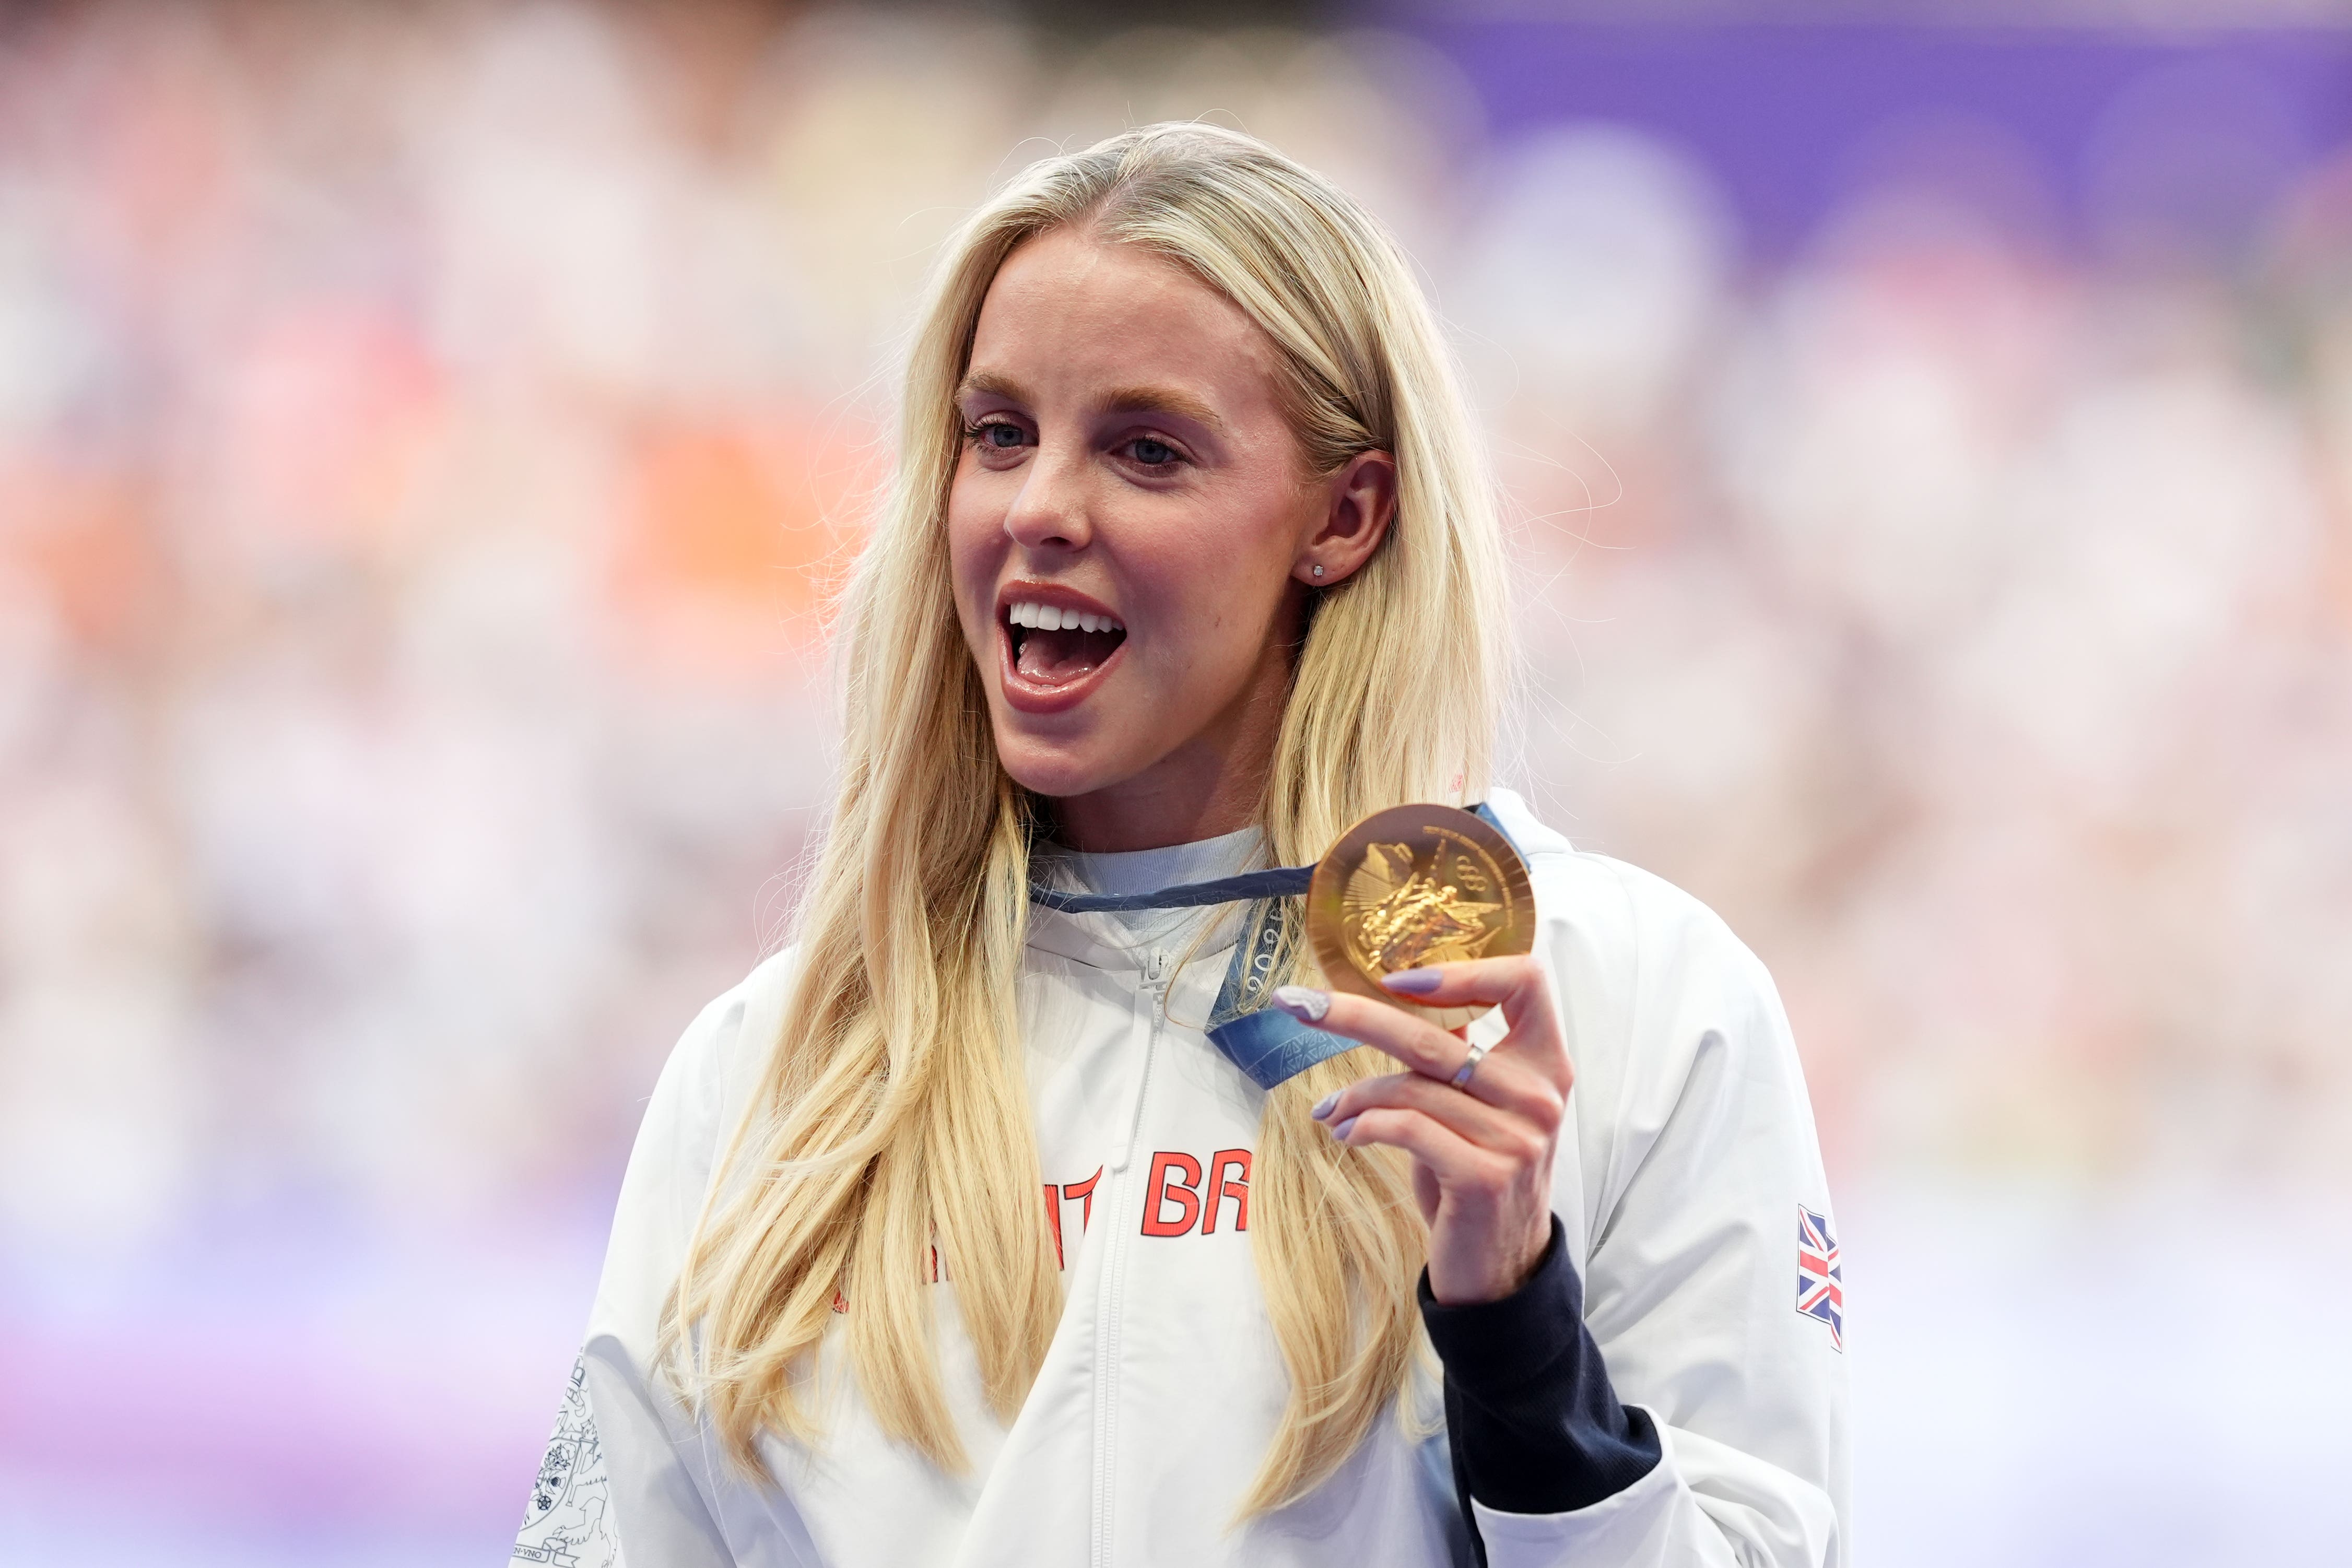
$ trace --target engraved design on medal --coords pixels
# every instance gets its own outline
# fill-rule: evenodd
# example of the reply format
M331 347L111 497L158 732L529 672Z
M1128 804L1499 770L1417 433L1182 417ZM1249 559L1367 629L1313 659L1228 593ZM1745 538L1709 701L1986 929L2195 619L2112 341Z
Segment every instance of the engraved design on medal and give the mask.
M1506 905L1472 897L1497 885L1473 850L1443 842L1417 858L1409 843L1371 844L1348 882L1343 899L1343 924L1351 959L1374 975L1478 956L1495 931L1488 919Z
M1398 970L1470 959L1523 955L1532 946L1534 905L1526 865L1503 833L1468 811L1443 805L1415 804L1378 811L1349 829L1318 864L1306 901L1308 944L1328 986L1412 1012L1451 1030L1487 1010L1482 1007L1439 1008L1385 989L1379 979Z

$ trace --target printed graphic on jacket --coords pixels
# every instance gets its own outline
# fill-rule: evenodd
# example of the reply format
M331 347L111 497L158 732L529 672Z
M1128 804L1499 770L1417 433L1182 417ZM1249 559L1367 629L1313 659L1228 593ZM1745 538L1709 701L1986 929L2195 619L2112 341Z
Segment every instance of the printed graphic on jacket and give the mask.
M559 1416L530 1497L526 1515L512 1552L510 1563L551 1565L555 1568L625 1568L616 1538L609 1526L609 1479L596 1426L586 1398L584 1355L576 1359Z
M1800 1206L1797 1311L1827 1323L1833 1348L1842 1351L1843 1295L1840 1251L1827 1218Z
M1203 1236L1214 1234L1228 1200L1234 1204L1233 1230L1247 1230L1251 1152L1245 1149L1215 1150L1205 1166L1192 1155L1179 1152L1157 1152L1150 1157L1140 1233L1149 1237L1173 1237L1196 1232Z
M1214 1150L1205 1160L1178 1150L1153 1152L1148 1169L1140 1234L1155 1238L1216 1234L1222 1223L1234 1232L1247 1232L1252 1151L1243 1148ZM1069 1205L1078 1206L1076 1237L1083 1238L1091 1223L1094 1197L1104 1173L1101 1167L1079 1182L1042 1185L1058 1268L1066 1270L1068 1262L1065 1213ZM935 1245L929 1260L930 1281L935 1284L948 1274ZM835 1313L846 1313L850 1304L844 1290L836 1285L830 1303Z
M1213 1151L1205 1160L1181 1151L1154 1151L1148 1166L1140 1234L1156 1238L1215 1234L1223 1223L1234 1232L1247 1231L1252 1151L1236 1147ZM1103 1173L1099 1167L1081 1182L1044 1185L1044 1196L1059 1267L1067 1268L1065 1210L1071 1204L1079 1205L1076 1235L1082 1238L1090 1224L1094 1195Z

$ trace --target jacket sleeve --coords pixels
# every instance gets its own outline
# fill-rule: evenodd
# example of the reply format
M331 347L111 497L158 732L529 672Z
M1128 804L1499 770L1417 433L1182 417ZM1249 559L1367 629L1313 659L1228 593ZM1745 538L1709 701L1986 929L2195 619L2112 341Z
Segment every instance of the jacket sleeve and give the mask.
M1596 1504L1634 1484L1661 1460L1662 1446L1646 1413L1622 1405L1610 1383L1603 1359L1582 1318L1580 1281L1567 1255L1563 1225L1555 1214L1547 1247L1529 1278L1513 1294L1493 1301L1447 1306L1435 1301L1424 1269L1418 1290L1423 1322L1444 1369L1444 1408L1458 1506L1466 1520L1479 1500L1504 1511L1538 1514L1571 1511ZM1474 1537L1476 1557L1485 1563L1484 1543Z
M544 1460L532 1487L510 1562L578 1568L621 1568L625 1563L678 1568L727 1568L735 1562L725 1531L723 1493L712 1484L725 1461L653 1362L662 1303L678 1269L714 1165L742 1111L742 1081L758 1067L742 1060L740 1046L773 1036L760 1024L782 982L778 959L772 959L742 985L710 1004L688 1030L656 1082L624 1176L606 1258L584 1337Z
M1570 1102L1580 1155L1585 1323L1633 1424L1654 1427L1662 1458L1643 1475L1586 1506L1559 1512L1513 1512L1473 1497L1472 1515L1492 1568L1637 1568L1700 1563L1757 1568L1838 1568L1845 1562L1846 1381L1841 1342L1843 1303L1800 1286L1800 1239L1807 1213L1829 1247L1833 1228L1809 1102L1784 1013L1764 968L1704 906L1654 878L1597 857L1578 856L1586 874L1613 878L1624 918L1556 933L1551 949L1580 1076Z

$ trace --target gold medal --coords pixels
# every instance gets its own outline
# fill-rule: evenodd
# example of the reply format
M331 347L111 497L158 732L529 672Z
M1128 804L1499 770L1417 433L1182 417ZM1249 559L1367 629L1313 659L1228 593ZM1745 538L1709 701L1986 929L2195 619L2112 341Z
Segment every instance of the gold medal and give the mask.
M1433 1008L1388 990L1379 980L1400 970L1465 959L1524 955L1532 950L1535 910L1526 865L1503 834L1471 812L1437 804L1412 804L1379 811L1359 822L1317 863L1307 901L1307 927L1312 948L1330 988L1387 1003L1449 1029L1460 1028L1487 1010L1486 1006Z

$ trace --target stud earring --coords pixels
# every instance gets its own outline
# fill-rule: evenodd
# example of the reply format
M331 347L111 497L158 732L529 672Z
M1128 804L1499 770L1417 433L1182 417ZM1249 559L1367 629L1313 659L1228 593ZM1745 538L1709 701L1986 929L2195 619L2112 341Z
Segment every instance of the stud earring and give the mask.
M1317 564L1312 567L1312 575L1319 579L1325 575L1325 568L1320 564Z

